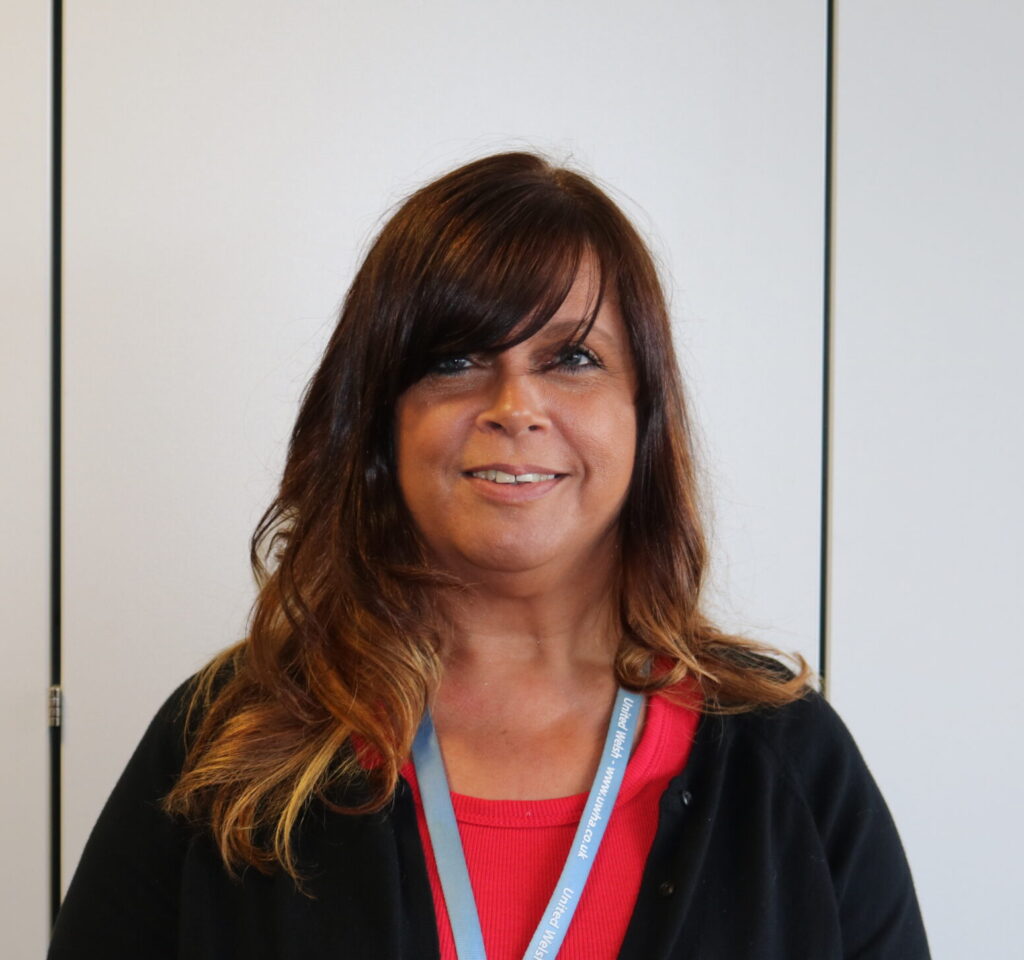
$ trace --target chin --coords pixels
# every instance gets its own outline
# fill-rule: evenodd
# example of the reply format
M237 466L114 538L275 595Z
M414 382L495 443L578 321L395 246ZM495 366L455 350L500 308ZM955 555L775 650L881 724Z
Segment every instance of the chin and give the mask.
M504 539L497 539L482 543L478 540L459 551L461 566L478 569L483 573L501 573L505 574L524 573L548 567L562 556L568 562L575 556L577 544L553 544L546 538L537 538L524 542L521 537Z
M470 570L477 569L483 574L490 573L513 574L525 573L547 567L553 558L545 556L538 557L535 553L525 554L514 554L491 552L475 552L471 555L463 555L463 561Z

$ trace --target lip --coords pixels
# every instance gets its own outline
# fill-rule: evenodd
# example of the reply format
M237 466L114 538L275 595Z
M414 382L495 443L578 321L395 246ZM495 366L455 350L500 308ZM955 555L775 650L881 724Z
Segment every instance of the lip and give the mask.
M542 498L552 491L564 478L567 474L545 467L531 464L517 465L494 463L475 467L463 472L463 476L470 484L475 493L481 497L495 503L504 504L528 503ZM523 484L505 483L498 483L471 476L472 473L486 470L498 470L516 475L528 473L556 474L552 479Z
M548 467L532 464L487 463L483 465L473 466L463 471L466 475L487 470L496 470L515 475L521 475L529 473L548 474L556 474L556 476L564 476L565 472Z

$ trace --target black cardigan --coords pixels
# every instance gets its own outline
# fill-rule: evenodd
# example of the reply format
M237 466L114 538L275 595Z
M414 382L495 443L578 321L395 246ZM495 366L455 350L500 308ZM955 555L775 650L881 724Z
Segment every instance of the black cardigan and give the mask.
M830 705L816 692L786 707L727 717L701 716L687 766L662 795L657 831L620 956L621 960L853 960L926 960L929 952L910 871L890 813L848 730ZM438 950L432 901L410 788L402 780L390 809L377 815L344 816L313 806L298 833L296 848L313 900L296 891L286 875L265 876L250 868L239 883L228 879L210 837L160 813L157 801L171 786L183 760L180 712L183 684L158 712L114 789L88 841L57 920L49 957L113 960L322 960L435 960Z

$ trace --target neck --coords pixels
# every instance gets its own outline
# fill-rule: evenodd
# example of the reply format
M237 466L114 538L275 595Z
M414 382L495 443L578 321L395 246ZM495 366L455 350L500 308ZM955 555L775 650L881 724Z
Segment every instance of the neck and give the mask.
M546 586L524 591L521 580L514 590L497 588L494 583L475 584L448 600L451 631L442 646L442 658L446 672L483 675L492 672L534 673L561 678L585 669L612 670L620 636L617 601L609 577L576 579L572 586L564 582L558 590Z
M485 569L480 567L461 569L459 561L443 563L468 586L448 593L444 600L450 630L440 649L445 670L483 671L508 669L563 672L589 666L601 666L611 672L621 633L618 597L618 552L611 534L595 547L574 555L553 557L529 569Z
M529 800L578 795L589 790L600 758L617 689L614 665L620 634L612 591L604 590L599 603L571 590L559 595L509 598L476 591L461 594L452 615L453 634L442 648L443 676L431 709L452 791L479 798ZM642 700L637 713L638 730L644 715Z
M451 633L442 644L443 677L431 708L452 790L472 796L495 799L535 799L574 795L588 790L599 760L617 687L614 663L621 635L617 592L610 562L599 576L597 563L564 577L507 576L491 578L447 597Z

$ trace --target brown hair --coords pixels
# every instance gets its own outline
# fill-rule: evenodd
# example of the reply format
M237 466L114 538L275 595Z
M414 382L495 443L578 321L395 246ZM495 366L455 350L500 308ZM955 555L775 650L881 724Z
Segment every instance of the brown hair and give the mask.
M624 638L615 661L618 680L635 691L654 692L691 677L699 685L706 712L732 713L786 703L807 693L811 670L798 654L796 675L768 656L780 651L718 630L699 609L708 555L700 519L694 450L664 296L650 251L624 214L592 180L529 153L508 153L478 159L435 180L410 196L382 228L351 285L324 356L304 394L278 495L253 532L251 558L259 589L245 640L220 654L198 676L191 697L187 761L164 809L209 824L229 871L246 863L267 871L278 865L299 880L291 842L294 827L311 799L348 814L380 809L392 795L426 704L440 677L439 640L446 628L436 598L456 581L429 567L396 483L392 434L396 399L442 356L508 348L540 330L566 297L584 255L592 251L601 266L598 299L582 326L591 324L606 290L614 289L630 339L637 376L637 451L631 484L620 520L620 619Z

